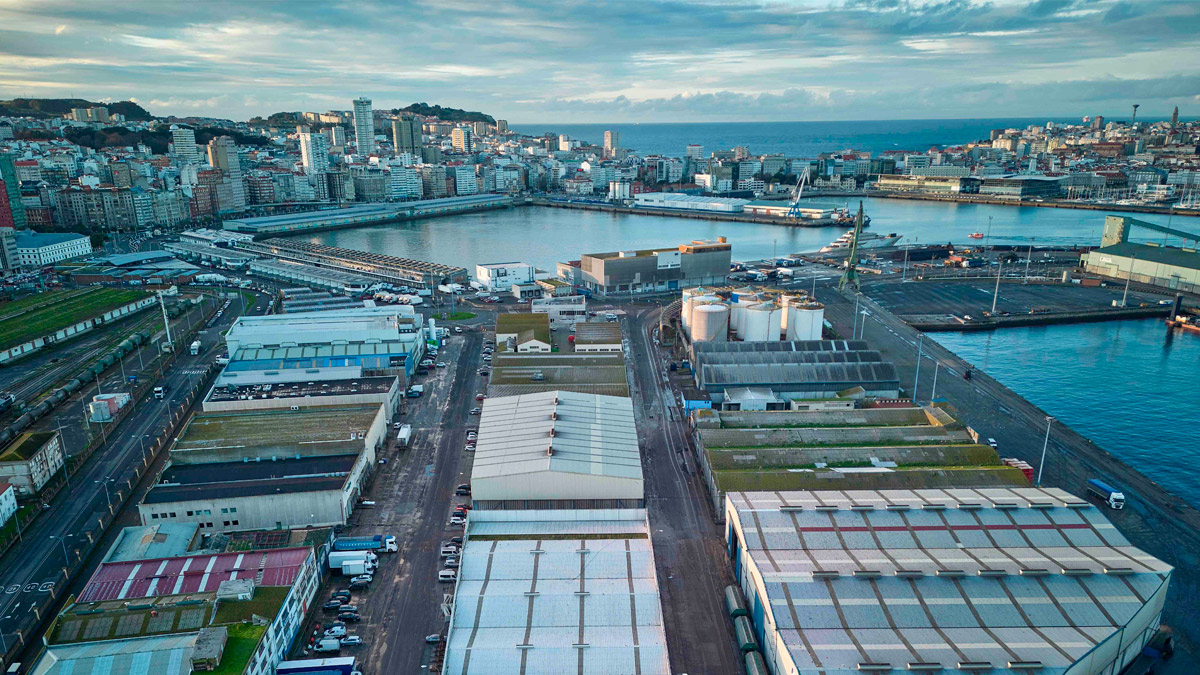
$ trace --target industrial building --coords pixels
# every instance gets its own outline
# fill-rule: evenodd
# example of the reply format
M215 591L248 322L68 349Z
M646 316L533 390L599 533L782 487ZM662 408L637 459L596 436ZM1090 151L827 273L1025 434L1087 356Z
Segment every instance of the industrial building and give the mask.
M301 408L335 406L384 405L387 411L397 411L403 394L399 378L395 376L349 378L287 383L277 385L256 383L239 385L232 382L212 387L203 402L204 412L223 412L239 410L257 410Z
M702 286L683 290L680 311L680 324L684 336L690 343L705 342L721 342L734 338L749 342L778 341L809 341L822 339L824 324L824 306L803 291L792 292L766 291L749 287L737 289L709 288Z
M511 206L511 198L499 195L483 194L397 203L378 203L279 215L224 220L222 227L226 230L258 236L292 234L311 231L379 224L388 222L440 215L446 215Z
M768 671L780 675L848 675L861 672L1030 673L1065 675L1113 675L1134 659L1158 629L1173 568L1129 544L1096 506L1059 489L995 488L793 491L730 492L725 501L728 553L744 600L749 648L760 650Z
M245 269L252 260L257 259L254 255L226 248L185 241L167 242L162 244L164 250L173 254L179 258L190 262L209 263L215 266L228 269L240 270Z
M694 212L707 212L731 214L742 212L744 207L750 201L743 199L725 198L672 193L654 192L656 193L642 193L634 195L634 206L641 208L666 209Z
M385 404L282 409L201 414L192 419L171 448L170 463L138 507L142 525L166 522L196 523L203 533L341 525L354 509L363 482L373 469L377 451L383 444L388 431L389 410Z
M979 186L980 195L1000 198L1015 199L1052 198L1059 196L1063 178L1058 177L1035 175L1011 175L984 177Z
M89 236L75 233L38 233L31 230L19 230L15 232L16 261L19 266L27 268L42 267L58 262L91 254L93 250Z
M844 207L840 205L802 200L794 206L795 216L798 220L825 221L833 222L840 214ZM784 218L792 215L793 206L790 200L755 200L745 204L743 211L750 215Z
M547 314L551 325L573 325L579 322L588 321L587 298L581 295L565 295L565 296L534 298L530 303L530 311L535 314ZM539 283L547 283L543 281Z
M194 523L175 523L166 522L153 525L124 527L117 534L116 538L101 561L105 563L152 559L168 558L185 555L198 545L200 538L199 527Z
M551 353L551 332L548 314L502 313L497 316L496 325L496 344L501 351L505 350L520 354L533 353Z
M623 353L582 353L561 352L545 354L516 354L509 352L495 352L488 384L488 395L492 397L518 395L559 390L610 396L629 396L626 365Z
M574 353L623 353L623 339L620 324L615 322L583 322L575 324L573 337Z
M547 392L487 399L483 405L471 480L473 506L478 510L643 508L644 502L642 468L631 399L623 397L593 395L562 391Z
M971 177L942 176L926 175L881 174L875 181L875 188L882 191L905 192L913 192L929 194L959 194L978 193L982 179Z
M32 431L20 434L10 443L0 451L0 481L11 484L15 490L16 495L25 498L35 496L64 465L65 458L61 436L58 431Z
M770 412L698 410L691 412L690 425L699 468L708 488L716 514L721 514L725 493L752 490L836 488L846 490L949 486L1012 486L1029 484L1020 470L1004 463L990 446L976 443L964 426L938 407L927 407L850 409Z
M289 382L354 379L375 376L409 376L414 372L425 351L425 330L412 307L400 305L300 313L240 317L224 336L232 360L218 378L217 384L275 384Z
M567 672L594 675L669 675L670 670L653 548L644 508L586 510L473 511L466 528L442 672L469 675L553 675Z
M723 236L714 242L697 240L671 248L623 251L582 255L580 263L580 284L587 292L600 296L660 292L700 285L723 285L728 277L731 259L731 246Z
M1200 241L1200 235L1131 218L1111 215L1106 218L1100 247L1082 255L1082 265L1087 272L1121 280L1132 278L1136 282L1182 292L1200 293L1200 252L1196 249ZM1131 231L1136 228L1182 239L1181 246L1169 246L1155 242L1134 243L1129 241Z
M273 239L266 241L244 241L235 243L237 250L244 251L263 257L298 263L355 274L386 283L433 289L442 284L467 282L467 272L465 268L329 246L296 240Z
M311 546L225 553L199 553L180 556L102 562L75 600L65 607L48 630L45 648L29 673L33 675L100 675L112 673L179 675L205 671L258 674L271 673L289 650L315 597L321 571Z
M374 279L354 273L284 260L254 260L248 263L248 270L251 275L289 284L302 284L311 288L325 290L344 295L359 295L376 282Z
M694 379L697 390L716 403L724 401L724 390L743 387L768 388L782 399L836 398L844 391L859 388L864 396L880 398L894 398L899 395L900 383L893 364L883 361L878 351L870 350L863 341L830 340L804 341L722 342L694 342L692 346Z
M531 264L520 262L502 262L476 265L476 279L487 290L493 292L505 292L510 290L514 284L532 284L535 280L535 269Z

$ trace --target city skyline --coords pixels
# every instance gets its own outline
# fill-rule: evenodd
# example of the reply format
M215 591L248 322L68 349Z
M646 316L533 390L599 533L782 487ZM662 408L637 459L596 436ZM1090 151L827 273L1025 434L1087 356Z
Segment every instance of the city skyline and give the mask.
M769 121L1119 115L1135 100L1148 118L1166 116L1174 106L1192 107L1200 98L1197 34L1200 14L1185 0L1041 0L920 2L900 0L802 1L787 3L698 5L667 2L607 7L564 5L483 6L415 3L390 12L359 6L308 6L301 4L78 6L55 2L1 7L0 96L137 100L154 114L245 118L287 110L345 109L359 95L383 109L421 101L485 112L518 123L595 123ZM342 24L358 26L354 40L334 30ZM427 36L420 40L383 39L404 34Z

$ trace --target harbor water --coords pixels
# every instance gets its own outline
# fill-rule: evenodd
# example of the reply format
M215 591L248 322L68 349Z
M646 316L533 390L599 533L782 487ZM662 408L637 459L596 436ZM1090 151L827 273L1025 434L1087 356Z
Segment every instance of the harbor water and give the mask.
M467 267L472 273L476 264L520 260L552 272L556 262L579 258L580 254L635 248L670 247L696 239L729 238L735 260L752 260L818 250L845 232L843 227L802 228L768 224L687 219L650 215L625 215L575 209L539 207L519 207L465 215L300 235L301 240ZM1016 244L1055 245L1098 245L1106 211L1094 211L870 198L863 200L865 212L873 218L869 230L878 234L899 233L901 244ZM1184 229L1200 229L1200 219L1175 217L1172 223ZM1152 222L1168 223L1170 216L1127 214ZM975 233L991 234L988 240L972 240L968 235ZM857 208L857 200L841 203Z
M1200 419L1200 335L1169 333L1161 319L1142 320L1002 329L994 332L932 334L934 339L1006 386L1194 506L1200 506L1200 474L1195 467L1200 458L1200 446L1193 437L1195 420Z

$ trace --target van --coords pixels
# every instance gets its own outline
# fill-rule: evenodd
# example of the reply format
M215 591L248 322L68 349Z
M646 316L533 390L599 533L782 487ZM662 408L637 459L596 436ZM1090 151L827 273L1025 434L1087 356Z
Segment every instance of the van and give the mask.
M440 556L444 558L457 555L459 551L458 546L446 545L441 547L440 552Z
M314 648L314 651L318 653L330 653L339 651L341 646L340 642L337 638L329 637L319 641Z
M438 582L456 582L456 571L452 569L443 569L438 574Z

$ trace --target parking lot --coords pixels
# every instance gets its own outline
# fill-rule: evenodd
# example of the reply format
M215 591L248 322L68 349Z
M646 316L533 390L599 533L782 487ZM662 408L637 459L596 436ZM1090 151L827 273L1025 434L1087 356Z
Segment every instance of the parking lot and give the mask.
M992 309L996 286L994 277L969 280L909 282L864 280L862 291L898 316L925 315L983 316ZM1125 285L1111 284L1107 286L1085 287L1075 284L1024 284L1018 279L1005 279L1000 285L996 308L997 313L1028 314L1035 309L1049 313L1061 313L1112 309L1112 301L1121 301ZM1131 289L1127 301L1127 306L1136 307L1141 304L1155 305L1166 296L1139 292Z
M478 419L469 412L480 404L475 397L486 389L486 379L478 374L483 336L476 327L459 334L451 332L435 361L446 363L409 382L425 388L421 398L404 398L404 410L394 421L411 426L412 440L408 448L397 448L394 434L380 454L381 465L364 492L365 503L352 516L341 536L395 535L399 552L380 554L373 580L364 588L350 591L350 604L355 605L362 621L347 623L347 634L362 636L363 645L342 647L340 655L358 657L363 673L415 673L438 658L441 645L425 641L428 636L444 636L446 621L441 609L453 589L452 583L439 583L438 574L445 569L442 544L462 535L462 527L451 523L454 505L470 500L454 494L456 486L469 482L471 455L465 450L468 430ZM315 611L306 629L313 638L336 620L336 612L321 610L334 591L350 588L348 579L334 574L319 590ZM308 645L300 644L298 657Z

